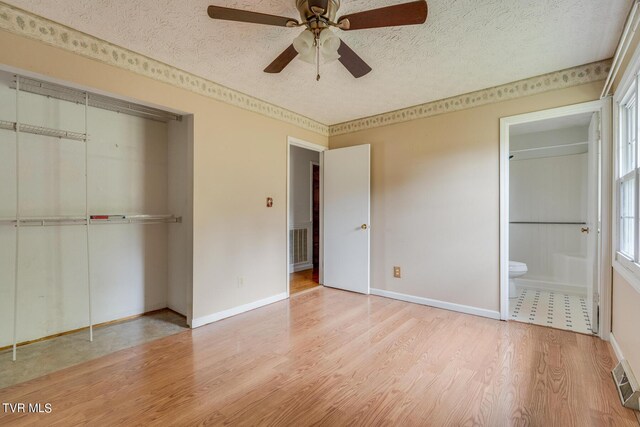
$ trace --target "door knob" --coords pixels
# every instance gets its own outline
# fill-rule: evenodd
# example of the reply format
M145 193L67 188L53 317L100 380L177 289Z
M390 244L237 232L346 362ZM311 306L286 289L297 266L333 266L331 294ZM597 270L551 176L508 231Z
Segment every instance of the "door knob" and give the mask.
M367 230L368 228L367 224L362 224L361 227L362 230Z
M588 227L582 227L581 230L582 233L587 233L587 235L590 231L590 228Z

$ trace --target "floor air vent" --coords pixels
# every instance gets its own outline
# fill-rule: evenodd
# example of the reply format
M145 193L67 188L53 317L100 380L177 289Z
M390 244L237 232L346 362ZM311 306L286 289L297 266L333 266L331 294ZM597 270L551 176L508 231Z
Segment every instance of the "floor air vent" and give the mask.
M623 360L612 370L613 377L620 397L622 402L623 406L636 410L640 410L640 389L627 361Z

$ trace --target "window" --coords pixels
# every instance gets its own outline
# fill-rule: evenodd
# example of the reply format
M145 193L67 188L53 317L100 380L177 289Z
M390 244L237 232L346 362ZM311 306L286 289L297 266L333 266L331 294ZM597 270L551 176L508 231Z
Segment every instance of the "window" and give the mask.
M618 254L616 258L627 266L640 271L640 263L638 246L640 242L638 222L638 203L640 168L638 144L638 85L636 80L631 86L626 95L618 105L618 144L617 149L618 169L616 180L618 194L617 201L618 225L618 233L617 246Z

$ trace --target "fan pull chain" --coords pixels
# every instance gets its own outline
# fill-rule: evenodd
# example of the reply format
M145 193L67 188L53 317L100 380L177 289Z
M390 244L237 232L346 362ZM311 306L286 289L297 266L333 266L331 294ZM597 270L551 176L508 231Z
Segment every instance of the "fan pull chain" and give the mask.
M316 37L316 42L315 40L316 50L316 57L317 71L317 75L316 80L319 81L320 79L320 49L319 42L317 36Z

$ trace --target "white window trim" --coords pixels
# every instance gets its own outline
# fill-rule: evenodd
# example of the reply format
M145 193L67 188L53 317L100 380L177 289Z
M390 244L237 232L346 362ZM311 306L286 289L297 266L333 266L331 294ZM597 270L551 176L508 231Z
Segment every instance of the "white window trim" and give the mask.
M640 293L640 265L636 263L621 253L616 251L616 257L613 261L613 266L614 270L622 276L636 291Z
M640 294L640 263L634 261L620 251L620 209L619 202L620 182L631 174L635 174L637 184L636 188L640 188L639 175L640 168L636 164L636 169L623 177L619 178L622 140L625 133L622 128L623 118L620 113L622 109L635 92L636 98L638 115L640 115L640 49L636 49L630 62L613 97L614 104L613 108L614 138L614 173L612 197L612 215L615 220L613 224L615 228L612 234L613 241L612 248L612 267L618 273ZM640 259L639 247L640 243L640 230L638 226L640 222L640 194L636 193L635 201L636 205L635 220L635 256ZM640 129L636 137L640 139ZM640 119L636 125L640 128ZM639 140L636 150L640 148Z

